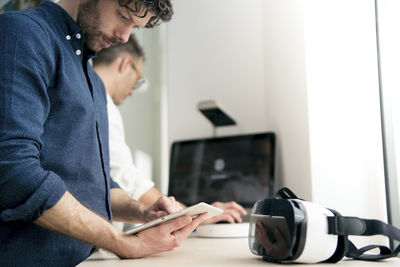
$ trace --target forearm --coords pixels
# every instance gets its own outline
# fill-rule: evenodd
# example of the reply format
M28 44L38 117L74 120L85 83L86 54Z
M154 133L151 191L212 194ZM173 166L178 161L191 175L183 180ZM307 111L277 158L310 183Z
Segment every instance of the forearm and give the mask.
M146 208L152 204L141 203L133 199L125 192L119 188L114 188L110 190L111 205L113 216L113 221L120 221L132 223L142 223L145 221L144 216L144 212Z
M139 201L147 205L151 205L155 203L159 197L163 196L163 195L157 188L153 187L152 187L139 198Z
M34 222L42 227L80 240L91 244L95 246L104 248L113 252L119 254L118 247L119 241L123 234L110 223L100 216L89 210L80 203L67 191L57 203L51 208L47 210Z
M93 212L86 208L81 204L67 191L56 204L51 208L45 211L42 216L34 222L44 228L64 234L110 251L123 258L137 258L163 251L170 250L179 245L182 241L200 222L203 218L196 218L193 222L189 216L178 218L163 225L157 226L142 232L137 235L126 235L112 226L112 224ZM118 192L113 192L114 196L124 200L123 194Z

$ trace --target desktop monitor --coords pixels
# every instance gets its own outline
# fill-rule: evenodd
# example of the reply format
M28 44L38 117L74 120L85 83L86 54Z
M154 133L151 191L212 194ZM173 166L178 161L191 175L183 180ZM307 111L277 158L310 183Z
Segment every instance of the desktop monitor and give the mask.
M258 200L273 196L274 184L275 142L275 135L271 133L258 133L254 134L224 137L179 141L173 142L171 153L169 189L169 194L186 205L191 205L201 202L211 203L215 201L235 201L245 207L249 208Z

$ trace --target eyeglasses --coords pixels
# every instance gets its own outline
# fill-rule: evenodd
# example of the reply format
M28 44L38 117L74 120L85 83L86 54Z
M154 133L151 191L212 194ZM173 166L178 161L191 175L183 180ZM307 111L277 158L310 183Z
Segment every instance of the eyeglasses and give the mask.
M142 75L138 70L132 61L132 67L140 77L136 82L133 87L133 90L137 90L138 89L145 83L145 79Z

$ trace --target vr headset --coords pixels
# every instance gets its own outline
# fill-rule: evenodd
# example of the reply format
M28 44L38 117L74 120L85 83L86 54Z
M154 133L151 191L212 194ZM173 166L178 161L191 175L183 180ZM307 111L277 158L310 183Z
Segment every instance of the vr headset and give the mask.
M400 251L400 245L393 250L385 246L377 245L371 245L359 249L348 239L349 235L369 236L378 234L387 236L391 240L400 241L400 230L390 225L377 220L370 220L353 217L342 216L337 212L319 205L299 199L294 193L287 188L283 188L277 192L278 198L270 198L258 201L254 205L250 216L249 239L249 247L252 253L263 257L263 260L271 262L287 263L300 262L298 263L337 262L345 256L353 259L374 261L396 256ZM377 247L381 253L378 254L363 254Z

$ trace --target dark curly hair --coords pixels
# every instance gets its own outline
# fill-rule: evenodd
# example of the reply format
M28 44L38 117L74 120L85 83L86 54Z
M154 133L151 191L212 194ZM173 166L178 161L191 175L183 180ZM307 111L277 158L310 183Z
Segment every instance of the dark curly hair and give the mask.
M155 14L149 21L145 27L147 28L151 28L158 25L162 22L166 22L170 20L173 14L172 4L171 4L170 0L118 0L120 5L126 8L134 14L139 17L145 17L147 14L147 12L151 12ZM133 2L133 7L128 6ZM143 15L138 15L144 12L145 11Z

